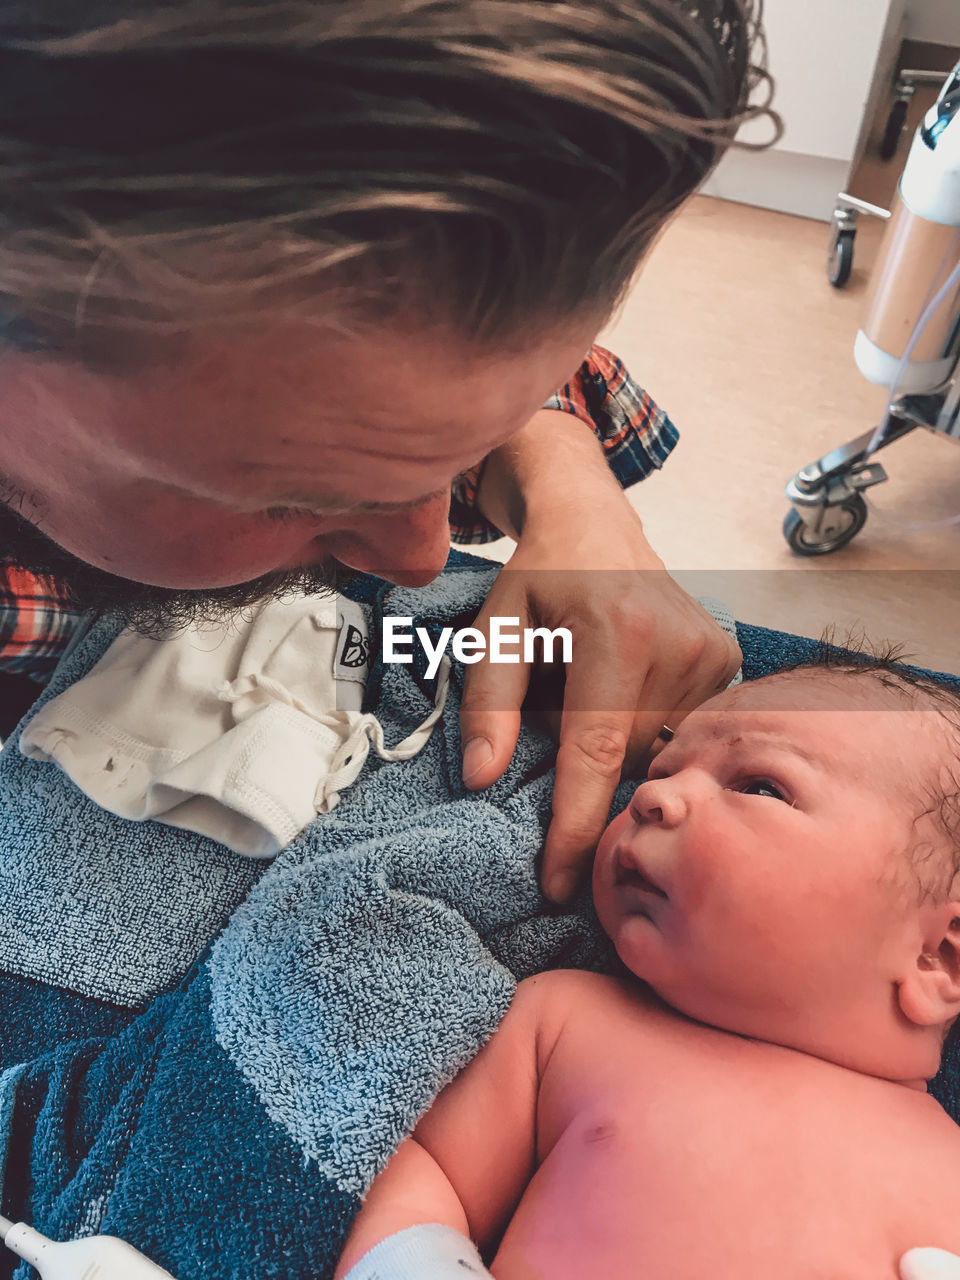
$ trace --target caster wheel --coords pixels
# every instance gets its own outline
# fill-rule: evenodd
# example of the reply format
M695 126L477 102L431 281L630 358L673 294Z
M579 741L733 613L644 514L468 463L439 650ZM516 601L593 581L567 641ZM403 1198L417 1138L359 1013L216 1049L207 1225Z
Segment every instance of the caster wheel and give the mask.
M845 286L850 277L853 263L855 231L851 229L838 230L832 241L828 255L827 268L828 279L833 287L839 289Z
M783 524L783 535L791 549L796 554L809 557L826 554L844 547L860 532L867 518L867 505L862 495L857 494L840 506L827 509L824 514L819 533L809 530L795 509L788 511Z
M898 98L892 106L878 150L881 160L890 161L895 155L906 120L908 111L908 102Z

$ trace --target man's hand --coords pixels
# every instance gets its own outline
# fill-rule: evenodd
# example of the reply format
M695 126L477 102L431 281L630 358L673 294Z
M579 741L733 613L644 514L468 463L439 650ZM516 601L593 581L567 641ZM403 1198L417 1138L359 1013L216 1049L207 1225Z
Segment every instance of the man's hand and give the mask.
M937 1248L914 1248L905 1253L899 1262L900 1280L960 1280L960 1257Z
M548 423L553 434L551 458L565 461L566 490L552 489L538 512L527 488L522 510L489 500L485 510L503 527L520 532L517 550L491 591L476 625L485 630L491 616L518 618L520 627L568 627L573 634L573 659L565 674L552 820L544 855L543 890L556 901L569 900L585 870L604 826L623 766L641 761L665 723L674 728L684 715L730 682L741 660L737 646L704 610L675 584L647 543L639 519L608 470L594 439L586 438L581 423L572 422ZM488 786L503 773L515 748L520 726L520 710L532 676L529 664L493 665L486 662L468 668L461 714L465 781L472 789ZM484 479L498 478L495 454ZM548 412L537 417L564 418Z

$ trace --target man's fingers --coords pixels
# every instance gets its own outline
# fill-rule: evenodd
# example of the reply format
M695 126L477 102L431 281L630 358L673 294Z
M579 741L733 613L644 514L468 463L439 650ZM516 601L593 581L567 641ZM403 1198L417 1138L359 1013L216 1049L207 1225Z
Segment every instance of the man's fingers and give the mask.
M542 874L544 893L557 903L566 902L573 896L585 872L606 822L613 796L620 779L622 763L629 738L631 716L572 712L564 714L556 767L552 820L545 847Z
M666 746L685 718L710 698L725 690L740 668L743 657L737 644L725 636L726 643L718 647L713 661L705 669L695 670L689 688L679 696L680 690L674 689L671 696L675 699L673 709L662 714L657 713L656 706L670 701L669 697L645 690L643 696L646 705L655 709L646 712L640 707L636 716L624 768L624 775L633 778L641 777L650 763Z
M490 785L502 775L512 757L519 736L521 719L520 711L529 682L530 668L525 664L491 664L486 661L467 668L464 678L464 692L461 704L460 723L463 754L463 781L470 790L482 789Z
M577 660L568 668L553 797L553 816L544 851L542 883L545 894L556 902L566 902L573 896L590 860L606 822L634 727L637 706L648 675L647 665L640 656L624 668L616 628L603 627L579 637Z
M705 700L705 695L698 691L692 691L683 697L672 711L662 714L657 713L651 716L637 716L624 767L624 776L639 779L644 777L651 761L666 747L685 718Z
M633 713L628 704L621 708L563 712L554 791L553 817L545 848L542 879L545 894L556 902L565 902L574 894L608 819L611 801L625 768L643 773L652 753L650 748L667 722L672 729L697 703L691 698L666 717L662 708Z

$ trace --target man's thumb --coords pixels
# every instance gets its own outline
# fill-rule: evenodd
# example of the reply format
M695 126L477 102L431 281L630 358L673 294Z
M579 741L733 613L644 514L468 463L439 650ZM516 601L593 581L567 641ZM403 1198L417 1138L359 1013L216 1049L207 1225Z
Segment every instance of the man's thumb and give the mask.
M520 727L520 713L509 711L468 712L461 717L461 733L463 757L462 775L465 785L472 790L481 789L490 785L502 775L510 761L518 739Z
M463 779L466 786L473 790L488 787L504 773L515 749L521 728L521 709L529 679L529 668L524 665L494 665L484 662L467 668L465 673L460 718L461 739L463 752Z

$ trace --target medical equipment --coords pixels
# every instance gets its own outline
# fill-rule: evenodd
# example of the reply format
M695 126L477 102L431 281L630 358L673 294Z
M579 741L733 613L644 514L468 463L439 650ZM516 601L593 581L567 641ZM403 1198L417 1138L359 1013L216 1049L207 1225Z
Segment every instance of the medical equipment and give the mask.
M832 220L832 232L827 258L827 275L831 285L838 289L843 288L849 280L853 265L855 239L859 214L866 214L886 220L891 216L890 211L842 191L837 198Z
M23 1222L15 1223L0 1215L0 1234L6 1247L36 1268L43 1280L163 1280L175 1280L170 1274L127 1243L115 1237L95 1236L62 1243L52 1241Z
M910 106L916 91L916 87L921 84L940 84L942 72L919 69L904 69L899 72L894 85L894 98L878 148L880 158L885 161L891 160L897 151Z
M853 265L855 240L860 215L864 214L886 220L891 216L891 211L844 192L840 192L837 198L832 220L832 229L827 258L827 275L830 282L837 289L843 288L849 280ZM879 157L885 161L891 160L897 151L910 107L919 85L942 85L943 72L914 69L905 69L899 72L893 88L894 98L878 148Z
M958 62L916 132L872 280L866 319L856 338L854 353L859 370L868 380L891 387L885 414L879 426L834 450L795 474L785 490L792 507L784 520L783 534L794 553L806 556L822 555L843 547L860 532L868 515L863 490L888 479L885 469L870 456L920 426L953 439L960 439L960 132L960 66Z

